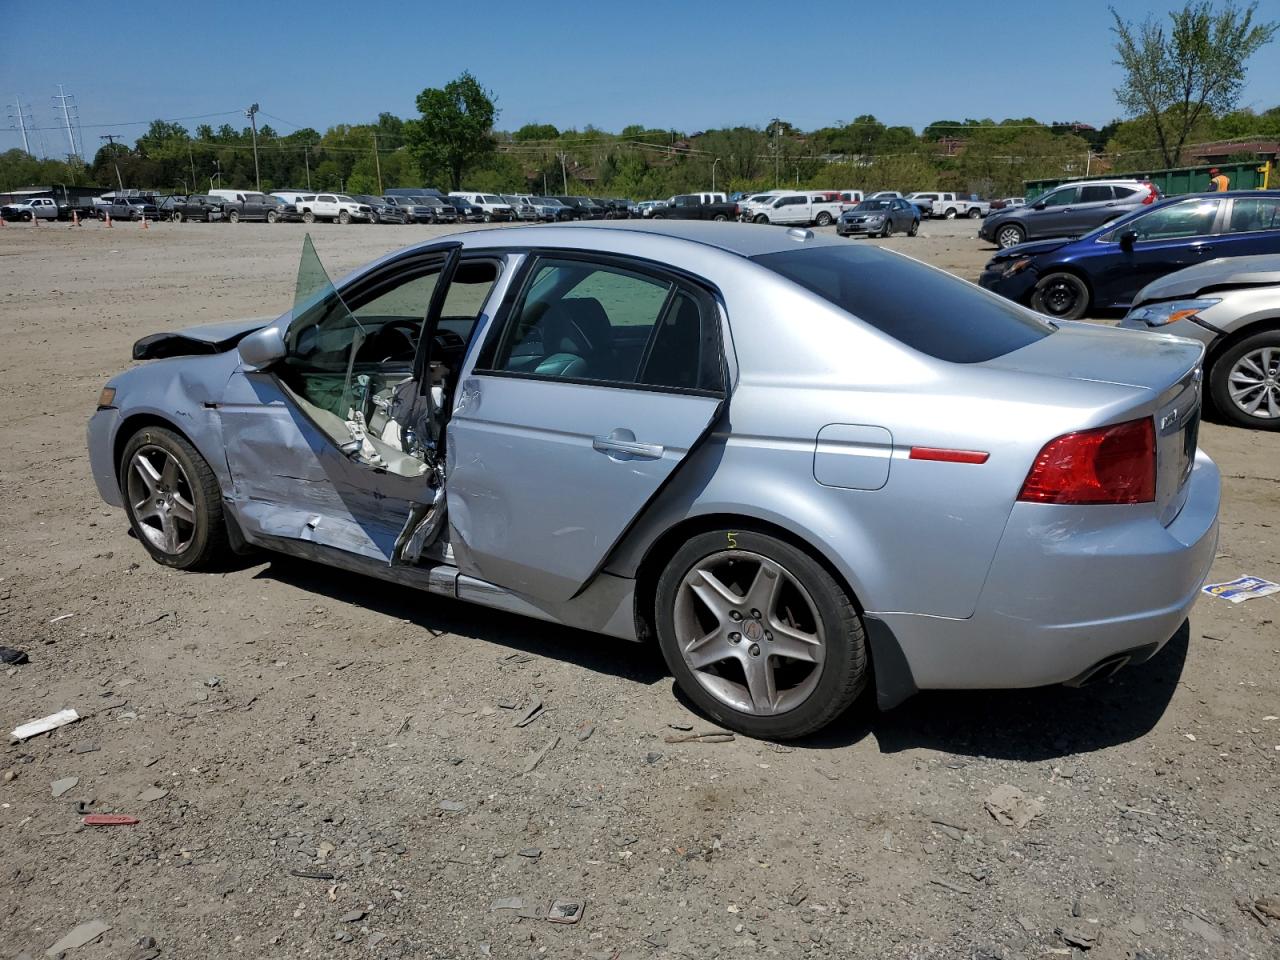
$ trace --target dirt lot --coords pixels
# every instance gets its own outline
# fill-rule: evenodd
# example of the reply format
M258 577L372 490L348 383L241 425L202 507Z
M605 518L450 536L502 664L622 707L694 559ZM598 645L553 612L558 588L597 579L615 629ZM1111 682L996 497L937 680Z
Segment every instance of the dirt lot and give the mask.
M0 770L0 958L37 957L80 923L100 919L111 929L69 958L524 957L1037 958L1076 955L1155 958L1280 956L1280 920L1242 907L1280 892L1280 594L1239 605L1203 598L1189 626L1154 662L1087 690L921 695L886 716L859 708L819 739L784 747L757 742L666 744L663 737L707 724L682 706L655 651L413 593L294 561L260 558L223 575L185 575L156 566L94 493L84 449L83 428L106 377L125 366L134 338L167 328L286 309L304 230L300 226L87 226L0 227L0 396L10 413L0 425L0 643L29 651L30 664L0 671L2 729L73 706L81 722L4 750ZM1221 543L1212 577L1279 576L1280 438L1206 423L1201 442L1225 474ZM314 227L317 250L336 274L431 233L430 227ZM972 278L990 253L969 223L926 225L922 237L888 243ZM1043 813L1022 830L996 822L983 802L1002 783L1043 802ZM83 828L76 802L140 818L137 826ZM582 922L562 926L534 917L555 899L586 900ZM525 728L512 723L535 700L546 710ZM527 758L555 744L531 773ZM79 778L59 797L50 785Z

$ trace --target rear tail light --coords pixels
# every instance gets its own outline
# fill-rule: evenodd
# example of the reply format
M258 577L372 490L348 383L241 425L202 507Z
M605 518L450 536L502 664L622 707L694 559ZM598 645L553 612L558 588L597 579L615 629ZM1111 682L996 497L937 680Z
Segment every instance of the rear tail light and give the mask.
M1149 205L1153 203L1158 199L1159 195L1157 188L1152 184L1148 182L1144 182L1143 185L1147 190L1147 195L1142 202L1142 205Z
M1148 417L1115 425L1063 435L1046 444L1036 458L1018 496L1024 502L1067 504L1127 504L1151 502L1155 499L1156 475L1155 433L1152 419Z

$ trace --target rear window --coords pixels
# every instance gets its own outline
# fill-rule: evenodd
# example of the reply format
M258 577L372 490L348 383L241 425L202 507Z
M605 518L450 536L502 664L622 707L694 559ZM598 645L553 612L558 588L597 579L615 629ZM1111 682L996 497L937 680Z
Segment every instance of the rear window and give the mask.
M1015 306L949 275L902 257L858 245L814 247L763 255L751 259L794 282L913 349L942 360L960 363L982 362L1017 350L1049 335L1056 328Z

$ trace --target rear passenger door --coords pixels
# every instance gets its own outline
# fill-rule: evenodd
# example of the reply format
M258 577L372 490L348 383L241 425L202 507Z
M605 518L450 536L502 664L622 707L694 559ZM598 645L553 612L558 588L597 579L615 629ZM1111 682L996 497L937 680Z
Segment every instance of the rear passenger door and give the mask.
M1226 218L1226 225L1220 236L1209 241L1207 255L1214 257L1280 253L1280 196L1264 197L1236 197L1230 200L1231 208Z
M1071 207L1068 223L1070 236L1081 236L1106 222L1114 214L1115 204L1113 189L1110 185L1084 184L1079 187L1079 195L1076 201Z
M561 602L573 596L592 578L622 534L714 422L725 396L718 303L706 289L647 264L618 258L555 251L530 256L475 359L464 369L447 435L447 495L454 555L461 572L537 599Z

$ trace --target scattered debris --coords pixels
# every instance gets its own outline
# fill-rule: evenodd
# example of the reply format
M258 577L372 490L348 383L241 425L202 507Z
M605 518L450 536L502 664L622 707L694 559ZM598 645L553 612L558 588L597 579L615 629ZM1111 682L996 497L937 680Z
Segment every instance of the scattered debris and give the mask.
M578 742L584 742L592 736L596 728L595 724L588 722L584 722L577 727L575 732L575 736Z
M531 773L545 758L555 747L559 742L559 736L555 736L537 751L530 755L526 760L522 773L527 774Z
M579 901L557 899L552 904L546 918L550 922L564 924L576 924L582 917L585 907L585 902Z
M209 676L203 681L205 686L211 688L216 688L220 686L222 682L222 678L215 676Z
M662 753L655 751L648 752L643 761L648 764L655 764L662 759L663 755Z
M340 918L340 922L349 923L359 922L366 917L367 911L363 909L356 909L345 914Z
M522 727L526 726L543 713L543 704L541 700L535 700L517 720L513 724L514 727Z
M294 869L289 871L293 876L305 879L310 879L331 881L335 879L335 874L329 872L300 870Z
M1202 592L1238 604L1250 599L1257 598L1280 592L1280 584L1254 576L1243 576L1234 580L1215 584L1207 584L1202 587Z
M529 655L518 653L512 653L502 657L497 661L501 667L519 665L533 661L534 657Z
M701 733L694 733L664 736L664 742L668 744L688 743L692 742L713 743L730 742L735 740L735 734L714 730Z
M0 646L0 663L15 666L29 663L29 659L27 653L21 650L4 646Z
M669 728L679 731L691 731L693 727L692 723L682 722L673 722L668 724Z
M72 748L72 752L76 754L86 754L99 751L99 747L92 741L83 740L75 743Z
M19 740L24 740L42 733L47 732L77 721L81 718L76 710L68 708L42 718L31 720L19 726L11 732L11 736Z
M797 907L808 898L807 890L802 882L798 882L793 888L786 898L786 902L793 907Z
M540 848L532 847L519 850L517 855L530 859L537 860L542 856L542 852Z
M79 777L67 777L52 782L51 786L52 798L58 798L62 796L79 784Z
M439 810L450 813L458 813L465 810L465 804L459 801L449 800L441 800L438 804Z
M939 877L930 877L929 882L955 893L965 895L969 895L973 892Z
M513 896L494 899L491 903L490 910L492 912L507 910L517 911L522 909L524 905L523 897L518 896Z
M1042 800L1026 797L1021 790L1008 784L1002 784L994 789L986 798L984 802L986 809L997 822L1020 830L1025 828L1037 817L1043 813L1044 805Z
M53 618L48 621L49 624L55 624L71 618L75 616L75 613L68 613Z
M963 827L958 826L939 820L933 820L930 824L941 833L953 840L958 841L963 840L964 834L968 831Z
M513 710L517 708L518 704L514 701L502 699L497 701L496 705L502 709Z
M1098 942L1098 931L1081 926L1057 928L1056 932L1068 944L1084 950L1092 949Z
M162 788L153 786L140 793L137 798L138 802L148 803L163 799L169 794L169 790Z
M1266 916L1272 919L1280 920L1280 895L1272 895L1259 898L1254 901L1254 905L1257 910Z
M44 952L49 957L56 957L62 952L82 947L98 939L111 929L110 925L98 919L82 923L74 928Z
M1182 909L1189 915L1182 918L1181 923L1183 929L1190 933L1196 934L1208 942L1213 943L1222 943L1225 939L1217 924L1212 922L1197 912L1188 907Z
M141 823L139 819L130 815L118 814L91 814L84 817L82 822L87 826L111 826L134 825Z

